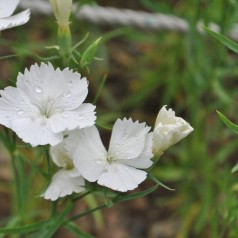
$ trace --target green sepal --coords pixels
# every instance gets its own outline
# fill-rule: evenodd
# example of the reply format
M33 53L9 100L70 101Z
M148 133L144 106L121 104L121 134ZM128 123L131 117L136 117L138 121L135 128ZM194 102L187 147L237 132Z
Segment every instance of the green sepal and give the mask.
M93 60L95 56L99 45L101 40L101 37L98 38L98 39L94 41L91 45L89 45L82 55L80 61L80 67L84 67L90 64Z

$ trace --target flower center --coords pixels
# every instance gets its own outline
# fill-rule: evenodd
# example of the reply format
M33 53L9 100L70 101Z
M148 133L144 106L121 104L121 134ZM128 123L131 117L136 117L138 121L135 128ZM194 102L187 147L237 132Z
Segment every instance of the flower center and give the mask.
M53 103L49 101L47 103L43 104L41 108L40 109L40 110L42 114L45 118L49 118L52 114L53 109L52 111Z
M112 155L107 155L107 159L106 157L108 163L111 164L112 164L113 160L114 159L110 156Z

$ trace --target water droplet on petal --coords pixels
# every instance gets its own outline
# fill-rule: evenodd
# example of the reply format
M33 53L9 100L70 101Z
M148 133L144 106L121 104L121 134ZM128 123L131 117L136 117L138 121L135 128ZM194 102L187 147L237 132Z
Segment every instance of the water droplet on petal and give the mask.
M96 160L95 163L98 164L102 164L103 161L101 160Z
M77 119L79 120L81 120L85 117L81 116L78 116Z
M73 86L72 80L71 82L70 80L68 84L71 89Z
M63 113L63 117L66 118L68 117L68 114L67 113Z
M23 115L24 112L21 110L19 110L18 114L19 116Z
M64 96L67 98L69 98L71 96L71 92L70 91L66 91L68 92L65 92Z
M93 170L94 170L94 166L91 166L90 169Z
M42 93L42 88L38 86L35 87L35 92L38 93Z

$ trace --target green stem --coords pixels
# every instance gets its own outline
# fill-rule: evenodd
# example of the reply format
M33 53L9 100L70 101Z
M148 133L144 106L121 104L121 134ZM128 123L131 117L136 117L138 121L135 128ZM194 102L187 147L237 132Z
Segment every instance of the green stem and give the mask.
M23 213L24 215L23 208L21 198L21 190L20 183L18 175L18 171L17 166L16 159L18 159L14 152L12 152L11 156L13 172L14 180L15 194L15 198L17 201L17 212L19 212L19 216L21 221L23 220Z
M45 148L45 153L47 165L48 173L48 179L50 180L52 176L52 172L51 161L50 157L49 148L47 145Z
M52 170L51 159L50 155L49 148L47 145L45 148L45 154L47 163L48 173L48 180L50 181L52 178ZM57 201L54 201L50 204L52 205L51 208L51 217L54 217L57 213Z
M101 209L106 207L106 205L104 204L102 205L101 205L92 209L90 209L77 215L70 217L66 222L65 220L65 224L64 222L63 225L67 224L67 223L78 219L89 214Z
M71 34L70 30L69 25L65 25L67 26L58 26L58 42L60 50L59 52L61 57L62 57L63 61L63 63L65 66L68 65L71 53Z
M159 156L155 156L155 159L152 165L147 171L148 173L152 171L152 170L155 166L159 160L161 155L157 155Z
M89 190L86 192L85 193L73 198L72 201L74 202L81 199L86 196L92 193L93 192L92 188L91 190Z

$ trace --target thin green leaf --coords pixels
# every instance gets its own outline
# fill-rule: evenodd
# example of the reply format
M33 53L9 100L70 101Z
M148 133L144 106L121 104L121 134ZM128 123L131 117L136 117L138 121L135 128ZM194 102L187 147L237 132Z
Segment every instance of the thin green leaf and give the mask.
M25 234L29 232L31 232L42 229L45 226L50 224L55 220L51 219L49 220L43 221L35 223L28 225L21 226L12 228L6 227L8 228L0 228L0 234Z
M176 189L173 189L167 186L158 180L154 175L150 174L147 175L159 186L161 186L165 188L166 189L171 190L169 191L173 191Z
M80 66L83 67L84 67L90 64L94 58L96 54L97 50L101 40L101 37L98 38L98 39L93 42L93 43L89 45L87 49L86 49L82 55L81 59L80 60Z
M18 57L20 55L16 54L12 54L12 55L1 56L0 59L1 60L9 58Z
M106 207L106 205L104 204L100 205L99 206L92 209L87 210L79 214L73 216L63 223L63 225L67 224L69 222L76 220L89 214L99 210Z
M35 56L41 60L46 61L50 61L56 59L58 59L61 58L57 55L52 56L48 57L42 57L38 55Z
M45 46L46 49L54 49L58 51L60 50L60 47L57 45L54 45L50 46Z
M68 203L68 204L60 215L56 217L54 221L48 229L45 229L39 233L40 234L34 237L36 238L51 238L56 231L63 225L65 217L71 210L73 207L73 203Z
M222 120L225 124L226 126L232 130L233 130L234 133L238 134L238 125L237 125L232 122L221 113L222 112L217 111L217 113Z
M67 229L76 235L78 236L76 237L85 238L94 238L94 236L91 236L91 235L84 232L79 229L74 223L70 222L71 223L67 223L65 226Z
M102 90L106 81L107 77L106 73L103 77L101 82L97 91L97 93L93 101L93 104L96 104L98 99L102 92Z
M143 191L127 195L119 195L114 199L113 200L114 203L117 203L131 200L141 197L143 197L153 192L158 188L158 184L156 184L156 185L150 188Z
M238 171L238 163L233 167L231 172L234 173Z
M228 38L220 33L213 31L206 27L203 27L206 32L215 38L219 41L224 45L234 52L237 53L238 53L238 44Z
M120 36L128 35L131 34L131 28L127 27L121 27L121 28L111 31L102 35L102 40L100 41L105 42L106 42L113 38Z
M82 40L77 43L73 46L72 46L71 50L72 52L76 50L79 46L85 42L89 35L89 33L86 33L86 34Z
M96 224L99 229L102 229L104 226L104 219L100 210L97 211L93 213L92 214L93 217ZM94 209L93 208L98 206L98 203L94 195L93 194L89 194L86 198L85 196L85 200L90 209Z
M27 158L23 157L25 156L20 156L21 158L22 159L31 166L31 167L45 178L48 178L47 172L46 174L39 166L36 162L37 161L32 161Z

